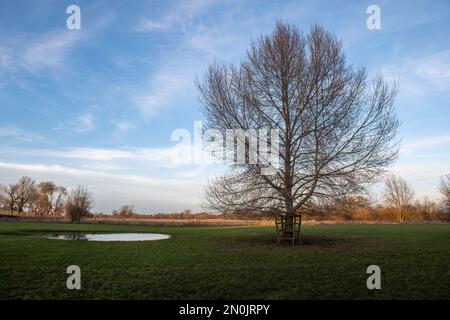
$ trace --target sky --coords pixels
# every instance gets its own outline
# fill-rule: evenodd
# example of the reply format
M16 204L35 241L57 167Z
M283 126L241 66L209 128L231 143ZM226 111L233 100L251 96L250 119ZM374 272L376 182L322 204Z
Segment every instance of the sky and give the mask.
M212 0L176 1L54 1L0 0L0 183L9 185L25 174L38 181L52 180L69 188L79 185L87 186L95 195L95 211L109 212L123 205L135 205L137 212L172 212L186 209L201 210L203 186L223 169L217 166L205 164L177 164L172 161L173 149L179 142L172 135L178 129L187 130L193 134L194 122L203 120L194 79L201 78L210 62L237 63L244 59L250 42L263 34L271 33L277 20L293 24L306 33L313 24L320 24L340 37L349 63L367 67L371 73L381 73L386 79L398 81L400 90L395 104L401 124L399 135L402 141L399 159L389 170L407 180L415 190L416 198L438 199L439 177L450 172L450 1L268 1L262 0L216 1ZM367 9L371 4L380 7L381 29L367 28ZM66 22L73 12L65 12L69 5L77 5L81 11L80 29L68 29Z

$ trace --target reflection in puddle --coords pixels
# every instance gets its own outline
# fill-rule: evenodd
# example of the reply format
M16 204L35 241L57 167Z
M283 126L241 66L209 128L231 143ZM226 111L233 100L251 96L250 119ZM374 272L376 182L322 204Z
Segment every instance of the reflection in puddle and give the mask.
M160 240L169 239L170 235L151 233L126 233L104 234L95 234L73 233L66 233L64 234L57 234L51 235L47 237L48 239L63 240L76 240L99 241L145 241Z

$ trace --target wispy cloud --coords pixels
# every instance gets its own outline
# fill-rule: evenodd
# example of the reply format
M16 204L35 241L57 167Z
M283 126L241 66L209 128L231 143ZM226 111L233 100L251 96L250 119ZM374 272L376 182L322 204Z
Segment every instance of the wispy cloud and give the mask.
M32 72L36 72L46 68L60 68L63 66L70 49L72 49L82 37L82 33L78 31L71 31L63 30L65 31L50 32L41 36L36 39L29 42L25 49L20 62L26 69Z
M171 176L181 178L196 172L207 170L216 170L215 161L207 150L203 149L199 146L184 146L174 145L173 147L157 148L144 148L132 147L116 149L96 148L86 148L80 147L59 149L29 148L6 148L0 149L0 157L26 158L30 161L38 159L45 159L46 162L55 163L70 163L72 166L110 171L132 172L147 173L151 172L155 175Z
M147 119L151 118L168 107L172 107L180 101L192 101L195 97L194 79L196 75L201 75L216 55L220 54L223 59L237 58L244 52L248 44L248 35L237 32L236 17L226 15L222 17L220 23L212 23L204 18L212 12L218 2L212 1L203 1L177 2L169 14L157 20L146 17L142 18L134 30L140 32L149 32L167 30L176 31L177 37L177 46L164 50L161 54L164 58L156 69L149 74L147 85L128 91L133 98L134 106ZM179 109L184 106L178 105Z
M13 72L24 71L35 74L41 71L62 69L66 66L65 62L70 52L82 38L84 33L78 32L68 32L68 30L62 31L50 31L39 36L31 35L27 35L11 39L4 39L2 48L0 46L0 67L6 71Z
M160 69L150 76L147 86L137 91L135 96L132 98L138 111L147 119L151 118L168 107L176 101L181 99L181 97L191 94L193 91L194 72L192 69L196 67L193 62L182 65L183 58L174 65L166 64L160 67ZM183 107L182 104L176 107Z
M175 2L169 14L158 19L154 19L146 17L142 17L134 28L135 31L140 32L147 32L160 31L174 27L184 29L187 25L191 23L193 18L202 14L218 1L215 0L193 0L188 2L184 1L179 1Z
M25 142L30 142L45 141L46 139L42 136L34 132L28 131L26 131L18 127L11 125L10 126L6 126L0 127L0 140L3 139L13 140Z
M80 133L89 131L94 129L95 128L94 123L94 118L92 114L91 113L87 113L82 115L78 118L79 122L79 127L75 129L75 131Z
M438 147L446 147L444 148L450 151L450 135L445 135L443 136L438 136L420 139L415 141L404 144L401 148L401 152L404 153L410 153L418 151L423 151L423 149L430 149Z
M450 86L450 50L446 50L425 57L420 59L415 63L411 60L409 64L413 65L413 71L419 78L429 82L431 85L441 91L447 91Z
M146 18L142 18L138 24L139 25L135 26L134 30L138 32L146 32L159 31L165 29L166 29L172 24L167 21L165 22L160 21L156 21L151 19Z
M426 95L432 92L447 92L450 85L450 50L446 50L436 53L424 56L406 58L403 63L383 67L382 72L389 78L395 78L399 80L400 86L400 93L407 96L410 95Z
M433 199L437 199L439 195L437 190L439 178L450 171L450 162L446 161L450 155L450 135L438 135L434 136L415 139L407 139L401 148L400 157L397 163L391 169L392 173L403 177L411 183L416 192L418 198L426 196Z
M134 128L134 125L130 122L122 121L118 121L112 120L111 123L116 127L116 131L115 134L117 135L121 133L125 133L129 131L130 129Z
M163 166L170 166L171 164L172 148L138 148L116 149L88 148L65 148L61 150L43 149L33 149L29 148L25 149L4 149L0 150L0 154L5 154L25 156L50 158L73 159L92 161L132 160L142 160L160 163Z
M52 76L61 74L70 70L71 63L69 58L82 42L93 37L110 24L114 18L108 10L104 10L102 15L86 27L79 30L69 30L65 28L51 28L42 33L37 33L31 29L26 32L9 34L8 32L3 32L0 38L0 67L4 72L0 73L0 79L13 80L13 83L19 83L25 81L27 75ZM94 10L98 10L98 4L84 5L84 11Z
M58 127L53 128L58 131L72 132L77 133L85 133L95 129L94 118L93 114L89 112L86 112L76 117L76 119L72 120L65 121L60 121L57 126Z

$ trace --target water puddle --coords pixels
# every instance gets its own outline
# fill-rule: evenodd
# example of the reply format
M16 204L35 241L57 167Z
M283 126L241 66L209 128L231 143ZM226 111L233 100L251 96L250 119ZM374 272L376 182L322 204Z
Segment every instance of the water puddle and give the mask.
M66 233L64 234L53 234L47 237L48 239L61 240L76 240L99 241L149 241L169 239L170 235L161 234L153 233L121 233L99 234L75 233Z

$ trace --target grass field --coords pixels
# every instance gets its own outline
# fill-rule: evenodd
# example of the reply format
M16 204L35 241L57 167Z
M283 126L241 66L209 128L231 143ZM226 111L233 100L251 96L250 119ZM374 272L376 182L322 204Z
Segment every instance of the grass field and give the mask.
M278 246L274 240L275 234L272 227L164 227L113 225L78 225L43 223L24 223L2 222L0 226L0 298L5 299L250 299L450 299L450 225L353 225L307 226L303 228L304 244L293 246L286 244ZM173 235L171 240L139 242L110 242L62 241L45 239L45 234L68 231L99 232L156 232ZM373 264L379 265L382 273L382 289L370 291L366 288L366 267ZM81 266L82 290L67 290L66 285L66 267L73 264Z

